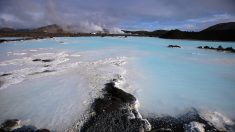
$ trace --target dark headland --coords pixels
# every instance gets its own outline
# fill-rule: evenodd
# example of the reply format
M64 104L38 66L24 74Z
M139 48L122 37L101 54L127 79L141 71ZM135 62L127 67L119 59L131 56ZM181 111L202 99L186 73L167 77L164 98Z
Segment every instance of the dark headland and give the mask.
M153 116L143 117L141 116L136 106L136 99L133 95L122 90L115 86L115 82L119 79L115 79L105 84L105 85L101 92L102 92L103 96L95 99L91 105L89 110L90 116L84 121L82 125L73 131L88 132L147 132L145 131L154 132L204 132L225 132L217 128L212 124L201 117L196 109L192 108L192 109L176 117L165 115L159 116L151 115ZM3 122L0 126L0 132L50 132L50 130L43 128L39 129L34 126L30 125L23 125L20 120L16 119L10 119ZM231 126L227 126L228 130L232 129ZM201 125L203 126L203 130L199 130Z
M54 37L70 37L91 36L102 36L100 37L109 36L125 36L123 37L132 36L139 36L154 37L158 37L168 39L180 39L201 40L222 41L235 41L235 22L231 22L227 23L222 23L211 26L203 30L198 32L182 31L177 29L173 30L166 30L144 31L135 31L121 30L125 33L118 34L114 34L110 33L108 29L103 30L105 31L99 32L90 33L74 32L70 32L65 30L60 26L55 24L37 28L33 29L17 29L9 28L5 27L0 29L0 37L27 37L27 39L37 38ZM6 41L1 39L0 43ZM10 40L13 41L15 40Z
M154 37L158 37L168 39L182 39L199 40L203 40L222 41L235 41L235 22L231 22L227 23L222 23L211 26L201 31L197 32L182 31L177 29L173 30L164 30L146 31L126 31L124 30L125 33L137 34L137 35Z

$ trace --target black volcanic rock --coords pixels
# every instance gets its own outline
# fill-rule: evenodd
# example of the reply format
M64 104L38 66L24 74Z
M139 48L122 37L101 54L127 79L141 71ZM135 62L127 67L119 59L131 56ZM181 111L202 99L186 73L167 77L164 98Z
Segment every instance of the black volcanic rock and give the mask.
M147 119L150 123L152 127L152 128L151 132L182 132L186 131L186 125L191 123L192 122L202 123L206 132L218 132L218 130L216 130L214 126L213 126L208 122L201 118L197 111L194 109L192 109L184 114L180 115L177 117L168 116L152 117L148 117ZM191 131L194 132L198 132L196 131Z
M51 132L47 129L39 129L34 132Z
M57 71L55 70L45 70L41 72L35 72L28 75L34 75L38 74L49 73Z
M225 47L225 51L235 52L235 49L231 48L233 47L227 47L226 49Z
M44 59L40 61L44 62L51 62L55 60L53 59Z
M175 45L168 45L168 48L181 48L181 46Z
M5 39L0 39L0 43L2 43L6 41Z
M34 59L31 61L38 62L36 61L47 62L51 62L55 60L53 59Z
M104 96L96 99L95 99L91 106L92 109L94 114L85 122L80 131L83 132L104 132L108 131L117 132L134 132L145 131L149 129L146 125L148 125L147 121L138 116L138 113L135 107L136 98L132 95L116 87L115 86L114 80L109 83L106 84L104 89L103 90Z
M10 120L6 120L6 121L2 123L0 130L1 131L12 131L21 127L22 127L21 124L20 120L16 119L8 119Z
M41 61L41 59L35 59L31 60L36 62L37 61Z
M125 92L122 90L115 87L113 82L111 82L106 84L105 83L105 88L103 89L104 93L104 98L100 98L96 99L93 107L96 112L97 113L101 113L105 111L106 112L110 112L121 108L123 104L127 103L132 104L134 104L136 100L134 96L130 94Z
M12 73L5 73L1 75L0 76L0 77L12 75Z
M221 46L222 45L218 46L217 50L219 51L223 51L225 49Z
M221 51L231 53L235 53L235 49L234 49L231 47L224 48L220 45L216 48L215 47L203 46L205 47L201 46L196 47L200 49L205 49L212 50Z
M0 132L50 132L50 130L46 129L38 129L34 126L30 125L25 126L27 125L22 125L20 120L16 119L9 119L7 120L0 125Z

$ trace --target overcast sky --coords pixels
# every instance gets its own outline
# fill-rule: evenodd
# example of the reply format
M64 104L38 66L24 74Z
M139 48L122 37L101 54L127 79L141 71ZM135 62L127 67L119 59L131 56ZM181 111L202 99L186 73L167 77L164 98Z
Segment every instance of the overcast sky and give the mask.
M52 24L56 24L66 26L70 25L75 30L85 31L99 30L103 28L111 28L115 30L119 28L123 29L136 30L142 29L146 30L167 29L177 29L195 31L200 30L206 27L217 23L235 21L235 0L0 0L0 27L28 28L32 28Z

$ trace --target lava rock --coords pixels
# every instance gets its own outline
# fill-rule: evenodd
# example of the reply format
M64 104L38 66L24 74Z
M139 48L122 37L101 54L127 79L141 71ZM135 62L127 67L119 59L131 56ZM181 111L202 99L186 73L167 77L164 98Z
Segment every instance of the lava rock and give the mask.
M1 131L12 131L21 127L22 127L21 122L20 120L16 119L11 119L7 120L3 123L2 124L0 130Z
M46 129L39 129L34 132L50 132L50 130Z
M32 61L37 62L35 61L47 62L51 62L55 60L53 59L33 59Z
M8 120L7 120L1 124L0 128L0 132L50 132L50 130L46 129L37 129L35 126L29 125L26 126L21 124L21 121L17 119L10 119Z
M55 72L57 70L45 70L41 72L35 72L28 75L33 75L45 73Z
M147 118L147 119L150 123L152 127L152 128L151 132L184 132L186 128L185 127L186 125L191 123L192 122L197 122L203 124L205 130L208 131L213 132L217 132L217 130L209 123L200 117L198 113L195 109L192 109L192 110L188 112L177 117L168 116L152 117Z
M45 60L40 60L43 62L51 62L55 59L43 59Z
M231 53L235 53L235 49L234 49L231 47L224 48L220 45L216 48L207 46L201 47L203 46L199 46L196 48L203 49L207 49L211 50L222 51Z
M219 48L215 49L219 51L224 51L224 49L221 45L217 47Z
M113 81L109 83L106 84L105 87L102 92L103 92L103 96L104 97L95 99L92 105L91 106L92 109L94 114L85 122L80 131L83 132L104 132L108 131L119 132L123 131L128 132L128 131L133 132L142 132L147 130L146 122L142 118L138 118L138 113L134 106L136 102L136 98L132 95L116 87L114 81L117 79L113 79ZM130 118L130 114L134 116L134 118Z
M181 46L175 45L168 45L168 48L181 48Z
M1 75L0 76L0 77L12 75L12 73L5 73Z
M224 51L233 52L234 54L235 50L235 49L231 48L233 47L228 47L224 49L226 50Z
M34 59L31 61L43 61L40 59Z

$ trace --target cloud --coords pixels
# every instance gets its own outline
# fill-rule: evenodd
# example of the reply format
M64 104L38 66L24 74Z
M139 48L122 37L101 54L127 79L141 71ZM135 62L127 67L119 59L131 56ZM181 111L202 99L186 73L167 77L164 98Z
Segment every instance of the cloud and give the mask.
M189 22L196 23L205 23L212 22L223 21L230 20L234 20L235 17L231 15L227 14L216 14L208 17L204 17L200 18L186 20Z
M195 26L191 29L193 30L202 30L208 27L209 26L219 23L229 22L234 21L235 23L235 16L233 16L229 14L225 13L226 14L216 14L206 17L197 18L193 19L189 19L185 21L185 23L189 23L190 24ZM199 26L196 25L201 25Z
M119 34L124 33L120 28L116 27L113 27L109 29L109 33L115 34Z
M78 32L76 31L83 32L87 32L87 33L91 32L95 32L99 31L103 32L103 27L102 27L91 22L85 21L81 22L80 22L75 25L70 26L66 26L62 27L65 28L63 29L67 31Z
M141 29L154 30L160 28L175 28L197 30L204 28L205 25L209 25L213 23L225 22L234 20L235 12L235 0L173 0L149 0L145 1L141 0L120 0L116 1L112 0L60 0L22 0L18 1L14 0L0 0L0 27L8 26L18 28L31 28L53 24L57 24L62 25L70 30L83 31L98 31L104 28L109 28L115 31L121 30L116 27L128 29Z

